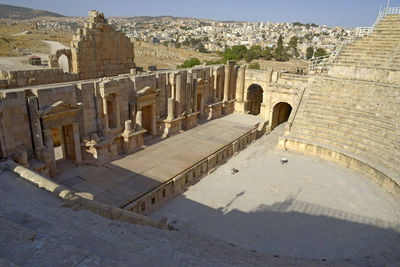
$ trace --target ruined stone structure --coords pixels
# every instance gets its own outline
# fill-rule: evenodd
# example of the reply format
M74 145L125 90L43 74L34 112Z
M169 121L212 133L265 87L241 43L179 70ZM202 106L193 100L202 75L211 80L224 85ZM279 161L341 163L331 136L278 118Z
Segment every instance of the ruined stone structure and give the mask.
M104 14L96 11L91 11L83 29L79 29L73 37L71 48L72 57L71 62L71 72L79 74L79 79L87 79L118 75L122 73L129 73L130 69L134 68L134 49L131 40L122 33L114 30L104 17Z
M266 131L271 131L280 124L285 123L285 135L280 140L280 148L314 155L360 171L400 198L400 146L400 118L398 65L400 38L397 28L400 24L400 15L389 15L382 19L371 36L357 40L346 48L326 75L305 76L273 71L251 70L230 61L225 65L204 66L188 69L172 70L137 74L135 70L133 46L129 39L114 31L106 22L102 13L91 11L84 30L79 30L73 41L71 50L60 50L49 61L56 68L59 57L66 56L69 60L71 74L66 74L57 69L49 71L9 72L2 73L0 96L0 160L12 159L19 164L45 175L52 177L69 166L84 164L91 165L103 165L123 155L129 155L142 149L147 141L170 137L195 128L200 121L210 121L235 112L254 115L268 122L268 130L262 122L252 126L250 130L229 143L223 145L210 155L183 169L181 173L137 196L119 208L145 214L185 190L188 185L195 182L249 144ZM371 57L371 49L380 52ZM54 71L54 76L45 76Z
M2 98L0 112L2 142L0 146L2 159L22 154L26 155L19 163L27 165L44 174L53 175L57 173L59 162L64 160L78 164L102 164L124 154L129 154L143 147L143 136L158 136L167 137L195 127L199 119L213 119L233 112L233 88L224 87L224 81L232 85L236 72L232 64L225 66L204 67L192 69L146 75L130 74L91 81L83 81L6 90L1 90ZM224 79L225 74L230 79ZM15 128L15 122L20 126Z

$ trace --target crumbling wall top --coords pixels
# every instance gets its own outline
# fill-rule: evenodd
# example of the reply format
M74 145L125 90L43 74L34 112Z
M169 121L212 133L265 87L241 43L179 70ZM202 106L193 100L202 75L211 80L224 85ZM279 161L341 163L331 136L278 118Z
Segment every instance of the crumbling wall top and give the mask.
M94 10L92 10L88 12L88 22L97 23L106 23L107 21L104 16L104 13Z

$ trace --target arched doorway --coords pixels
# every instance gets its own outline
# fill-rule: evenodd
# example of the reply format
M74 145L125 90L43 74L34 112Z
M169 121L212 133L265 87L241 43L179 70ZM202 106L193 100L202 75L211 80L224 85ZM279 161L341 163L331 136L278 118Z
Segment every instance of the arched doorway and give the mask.
M69 73L70 71L69 62L68 57L64 54L62 54L58 59L58 64L60 68L62 68L64 73Z
M263 90L261 86L257 84L253 84L248 88L247 92L247 96L246 111L247 113L252 115L256 115L260 114L261 102L262 104L263 96Z
M285 102L280 102L274 106L272 115L271 124L271 129L273 129L282 123L288 121L292 109L291 105Z

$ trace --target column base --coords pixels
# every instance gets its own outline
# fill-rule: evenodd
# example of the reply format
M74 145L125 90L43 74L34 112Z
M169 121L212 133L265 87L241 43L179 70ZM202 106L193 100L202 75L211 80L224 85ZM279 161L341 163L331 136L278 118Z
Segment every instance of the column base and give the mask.
M248 101L236 101L234 105L234 111L238 113L247 114L246 107L246 103L247 105Z
M222 108L223 104L222 102L218 102L207 106L205 111L206 117L207 120L211 120L216 119L222 117Z
M200 112L196 112L186 115L183 122L184 130L188 130L193 128L197 126L198 124L198 114L200 114Z
M222 114L224 115L228 115L233 113L235 109L235 104L236 100L228 100L230 101L226 101L223 103L222 110Z
M179 117L171 120L167 119L162 121L161 124L162 132L162 136L160 137L165 138L170 137L179 133L182 131L182 123L184 118L183 117Z
M140 149L144 144L143 138L143 134L147 132L147 130L142 129L134 132L126 133L125 132L122 134L123 140L123 152L126 154L130 154Z

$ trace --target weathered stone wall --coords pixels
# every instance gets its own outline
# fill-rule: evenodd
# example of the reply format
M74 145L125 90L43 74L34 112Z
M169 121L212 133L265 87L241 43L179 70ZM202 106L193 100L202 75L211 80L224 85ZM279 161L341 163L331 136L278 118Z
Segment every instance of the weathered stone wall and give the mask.
M26 107L25 92L21 91L14 92L1 92L0 99L0 157L5 158L24 150L30 155L32 155L32 145L29 126L28 112Z
M39 85L57 83L68 82L78 80L78 75L74 74L64 73L61 68L53 68L51 69L41 69L21 71L0 71L0 88L4 89L21 87Z
M209 119L231 112L234 90L233 84L236 84L236 71L232 63L227 69L224 65L214 66L204 66L198 68L138 75L128 74L94 80L77 81L14 89L6 89L2 91L4 97L0 102L0 133L2 137L0 146L2 158L18 155L23 151L31 160L34 156L41 164L34 164L35 170L43 173L52 175L57 172L54 147L62 144L65 150L64 157L76 163L101 164L125 153L132 153L143 145L142 135L146 132L154 136L162 136L166 137L197 126L198 117L207 118L206 109L213 114ZM19 163L29 165L26 158ZM231 78L227 80L223 78L227 75ZM228 86L224 87L224 82L228 82Z
M272 121L272 114L274 106L279 103L282 102L288 103L295 111L299 104L299 94L306 85L309 78L308 76L299 75L277 72L258 70L253 70L245 69L244 82L237 78L237 87L240 87L240 83L243 83L243 93L239 90L236 91L236 99L243 99L244 103L239 106L239 100L236 106L237 111L245 113L249 112L248 107L248 90L254 85L260 85L263 91L263 99L261 104L261 108L259 116L270 122Z
M88 20L85 24L84 29L78 29L71 42L72 62L72 73L77 73L81 79L87 79L113 76L124 73L129 73L131 69L135 67L134 60L134 52L133 43L124 34L113 29L104 17L104 14L96 11L90 11Z

